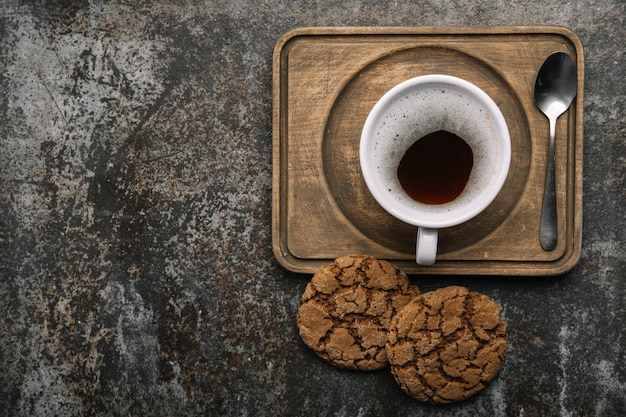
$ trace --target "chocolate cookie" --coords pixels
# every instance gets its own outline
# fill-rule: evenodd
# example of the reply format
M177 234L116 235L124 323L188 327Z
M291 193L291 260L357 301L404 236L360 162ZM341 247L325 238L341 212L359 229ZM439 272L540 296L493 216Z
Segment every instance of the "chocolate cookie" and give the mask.
M475 292L470 292L465 288L456 286L444 288L415 297L392 321L387 346L387 353L394 377L405 392L417 399L431 403L450 403L466 399L483 389L500 371L507 349L507 324L500 319L500 307L486 296Z
M382 368L388 365L386 352L387 334L393 316L419 294L417 287L411 285L406 275L389 263L367 256L352 255L339 258L327 266L319 268L306 288L302 298L302 303L298 311L297 322L302 340L321 357L339 367L362 370L373 370Z

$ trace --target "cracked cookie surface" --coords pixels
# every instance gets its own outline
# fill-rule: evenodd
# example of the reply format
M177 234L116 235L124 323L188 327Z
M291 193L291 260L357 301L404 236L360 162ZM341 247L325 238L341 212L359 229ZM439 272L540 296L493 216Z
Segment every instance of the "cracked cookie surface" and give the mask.
M420 294L418 288L410 284L406 275L390 263L367 256L352 255L339 258L330 264L318 269L307 286L302 297L302 303L298 311L297 323L302 340L322 358L339 367L360 370L371 370L380 369L388 365L386 347L388 330L393 317L415 297Z
M431 403L448 403L462 401L482 390L497 374L501 368L507 349L507 324L500 318L501 308L485 295L470 291L463 287L453 286L422 294L414 299L393 318L387 345L387 352L393 376L405 392L417 399Z

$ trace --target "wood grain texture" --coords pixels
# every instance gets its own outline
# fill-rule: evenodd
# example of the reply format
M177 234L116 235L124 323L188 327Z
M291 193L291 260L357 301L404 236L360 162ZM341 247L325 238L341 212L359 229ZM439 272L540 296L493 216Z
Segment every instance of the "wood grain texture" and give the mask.
M582 234L582 124L584 67L582 46L575 34L563 27L532 26L526 27L321 28L301 28L287 33L277 43L274 54L273 177L273 245L275 256L284 267L293 271L311 273L321 265L346 254L365 254L388 260L410 274L436 274L549 275L563 273L575 265L580 255ZM506 118L512 140L512 160L509 175L501 193L485 212L461 225L441 230L437 263L427 267L414 264L414 252L416 228L398 221L383 210L371 196L361 175L358 152L361 128L373 105L389 89L406 79L430 73L442 73L464 78L482 88L496 101ZM546 253L539 244L539 222L547 159L548 121L535 106L532 93L536 74L544 59L555 50L569 53L577 63L579 83L578 94L569 110L559 118L557 127L556 162L559 241L555 250Z

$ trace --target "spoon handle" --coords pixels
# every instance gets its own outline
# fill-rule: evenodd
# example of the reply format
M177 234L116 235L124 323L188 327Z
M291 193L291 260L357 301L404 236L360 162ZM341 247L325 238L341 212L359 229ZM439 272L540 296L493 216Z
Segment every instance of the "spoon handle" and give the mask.
M550 124L550 136L548 162L542 208L540 226L540 242L543 249L547 251L553 250L557 243L558 232L557 227L556 188L555 183L555 147L556 125L556 118L549 118Z

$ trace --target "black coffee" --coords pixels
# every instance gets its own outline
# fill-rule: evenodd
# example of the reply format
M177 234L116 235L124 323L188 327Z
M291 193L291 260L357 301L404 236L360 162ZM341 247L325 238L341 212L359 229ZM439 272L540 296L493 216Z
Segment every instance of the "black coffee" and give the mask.
M473 165L473 153L471 147L459 136L444 130L440 130L429 134L416 141L406 152L399 164L397 171L398 180L406 193L415 201L427 204L443 204L452 201L460 195L467 184Z

